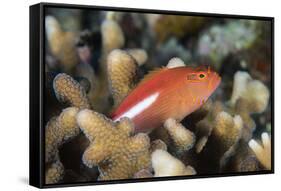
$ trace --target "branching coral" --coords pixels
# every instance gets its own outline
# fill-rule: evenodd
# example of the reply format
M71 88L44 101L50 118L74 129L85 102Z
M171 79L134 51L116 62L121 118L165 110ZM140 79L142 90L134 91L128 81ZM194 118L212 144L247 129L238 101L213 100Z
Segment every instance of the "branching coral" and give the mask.
M112 50L114 49L123 47L125 40L123 32L121 28L117 22L110 18L108 18L104 20L101 26L102 40L104 53L108 53Z
M196 172L191 166L185 166L181 161L170 154L167 151L158 149L152 153L152 165L155 175L154 173L154 177L173 176L193 175L197 173Z
M61 101L67 103L72 106L80 108L90 108L90 104L89 102L85 91L80 84L67 74L61 73L56 76L53 82L54 91L55 91L57 99Z
M116 49L109 54L107 60L108 73L111 91L113 96L115 105L117 105L122 101L124 97L128 95L128 94L134 86L136 81L137 65L136 60L129 54L125 51L120 50Z
M64 32L56 18L52 16L47 16L45 20L45 24L47 37L50 49L52 53L60 62L65 72L66 71L70 71L75 65L79 63L78 55L76 51L75 42L76 37L75 33L71 32Z
M247 142L251 139L253 131L255 128L255 123L250 115L253 113L259 113L264 111L268 105L269 93L267 88L260 81L252 79L248 73L244 72L236 72L234 79L233 92L228 105L224 106L218 101L215 105L211 103L207 103L201 110L206 110L207 114L203 119L196 124L196 134L199 138L196 144L196 152L199 153L203 150L206 153L202 156L213 156L212 162L219 165L219 169L215 170L221 170L225 168L230 159L236 171L242 171L246 169L251 170L257 169L256 162L245 147L245 142ZM235 153L236 157L232 157Z
M239 71L235 73L234 80L232 96L231 95L230 103L233 105L237 104L236 103L240 98L245 100L247 103L248 110L252 113L259 113L263 112L266 108L268 104L269 96L269 92L267 87L261 82L257 80L253 80L250 75L246 72L243 72Z
M205 135L199 140L203 140L206 142L197 142L198 146L196 148L197 154L202 152L203 156L208 156L210 160L210 164L212 162L214 166L218 166L216 170L221 170L226 164L228 160L234 153L236 147L241 137L243 126L243 122L239 114L233 117L228 113L224 111L220 111L213 113L215 115L211 117L211 121L208 122L206 118L199 122L200 128L206 126ZM205 145L199 145L203 143Z
M48 184L53 184L59 182L63 176L64 172L64 168L62 164L58 159L57 161L56 161L49 166L46 171L46 175L44 176L46 176L45 183Z
M164 124L164 128L167 130L173 141L175 145L179 151L186 151L188 150L194 145L195 141L195 135L189 130L185 128L182 124L177 122L175 119L170 118L166 120Z
M237 66L230 55L237 57L242 56L240 51L252 47L259 34L248 35L256 30L257 22L225 20L221 22L210 22L207 27L205 18L174 16L148 15L150 24L142 16L138 15L139 22L135 24L129 13L102 12L98 17L91 21L94 25L85 22L93 31L82 32L79 41L75 41L76 35L72 32L67 32L53 16L46 16L46 33L48 42L47 47L52 59L47 67L50 72L56 73L61 71L66 73L61 73L51 80L57 99L69 107L56 116L50 115L52 111L63 105L57 105L47 113L47 119L51 118L45 127L46 142L45 155L45 183L49 184L67 181L75 176L75 181L86 180L113 180L120 179L191 175L196 174L194 168L200 173L256 171L263 167L271 170L271 162L270 137L266 134L262 135L263 146L252 139L255 126L259 132L260 127L268 122L270 114L268 114L269 90L261 81L252 79L248 73L238 71L234 77L233 91L230 101L225 103L226 95L230 92L231 78L225 76L231 74L241 67L250 71L252 75L265 82L269 82L252 71L248 65L241 61ZM204 61L214 61L216 69L219 69L224 80L216 93L199 109L180 121L167 115L162 124L163 128L159 128L148 134L135 134L132 122L127 118L122 118L116 122L109 119L102 114L107 114L118 106L137 84L139 75L145 74L154 68L163 66L169 60L166 68L184 67L188 63ZM77 76L87 78L90 84L84 87L70 76ZM228 59L236 66L228 70ZM135 40L133 35L141 31L139 39ZM69 155L73 156L73 161L67 162ZM264 116L259 115L251 116L262 112L266 112ZM53 98L51 104L58 104ZM199 35L191 35L200 30ZM148 28L142 33L143 26ZM158 36L153 36L150 32L154 32ZM58 62L61 67L55 67ZM90 88L86 93L85 87ZM100 26L93 26L101 22ZM213 103L211 99L218 100Z
M260 144L252 138L249 142L249 146L253 151L260 162L266 169L270 170L271 168L271 139L267 133L262 133L261 137L262 139L262 144Z
M207 113L205 117L196 124L196 134L198 137L195 147L196 153L200 153L206 144L208 140L208 138L211 134L214 127L213 121L214 122L217 115L222 111L223 111L223 107L221 103L219 102L213 102L209 100L203 105L197 113Z
M227 113L225 112L220 112L217 116L214 123L215 123L212 136L216 137L219 147L221 147L222 148L218 149L220 153L217 153L220 157L222 153L222 157L220 162L220 166L223 166L227 157L234 153L233 152L236 145L241 137L241 134L243 126L243 122L240 116L237 115L233 117Z
M46 137L45 143L46 147L45 152L45 160L46 164L51 163L50 168L51 169L47 169L46 174L46 182L53 183L57 182L61 177L63 173L63 169L62 165L59 160L58 154L58 150L61 145L66 141L79 134L80 131L78 125L77 127L76 118L76 113L77 115L79 109L74 107L69 107L71 108L64 109L61 114L57 117L52 118L48 123L46 127L46 133L45 137Z
M149 150L150 144L149 138L146 134L140 133L136 135L132 136L134 129L132 122L126 118L121 119L118 123L114 123L101 114L86 109L79 112L77 116L77 121L80 127L91 143L90 145L83 155L83 162L90 168L97 165L99 167L100 173L99 180L108 180L132 178L135 173L150 166L150 157Z
M90 106L89 102L86 95L85 91L80 84L71 77L66 74L62 73L57 75L54 79L53 83L53 87L57 97L59 101L65 102L74 107L70 107L65 109L61 112L59 116L54 117L47 123L45 131L45 161L47 168L48 166L51 168L46 170L46 181L54 183L58 181L63 173L63 168L61 163L59 160L59 149L63 143L78 135L80 130L76 122L76 116L79 110L83 108L89 108Z
M251 137L252 133L256 126L255 123L249 114L256 113L260 113L264 111L268 105L269 97L269 91L267 87L261 82L257 80L253 80L249 74L245 72L237 71L234 77L233 92L230 100L230 104L234 109L236 114L240 115L243 120L245 127L243 130L243 137L247 142Z

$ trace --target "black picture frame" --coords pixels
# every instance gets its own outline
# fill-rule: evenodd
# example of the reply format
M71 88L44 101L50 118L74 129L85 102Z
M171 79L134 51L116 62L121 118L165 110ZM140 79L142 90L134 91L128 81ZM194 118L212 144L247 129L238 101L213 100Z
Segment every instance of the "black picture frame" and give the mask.
M242 15L221 14L188 12L164 10L141 9L133 8L108 7L88 5L62 4L50 3L40 3L30 6L29 10L30 16L30 83L30 130L29 149L30 147L29 160L29 184L36 187L43 188L63 187L72 186L98 185L103 184L130 183L142 182L159 181L175 180L199 178L224 177L229 176L242 176L247 175L270 174L274 173L274 116L274 17L269 17ZM44 183L45 177L44 173L45 171L44 165L45 155L44 108L44 68L45 46L45 29L44 31L45 22L44 18L45 14L45 8L58 8L85 9L108 11L139 12L137 13L156 13L178 15L182 15L225 18L248 19L270 21L271 23L271 48L272 52L271 75L271 90L270 94L272 119L271 138L273 144L271 144L272 155L271 159L272 166L271 170L266 170L254 172L225 173L205 174L185 176L150 178L136 179L128 179L109 181L86 182L54 184L48 185Z

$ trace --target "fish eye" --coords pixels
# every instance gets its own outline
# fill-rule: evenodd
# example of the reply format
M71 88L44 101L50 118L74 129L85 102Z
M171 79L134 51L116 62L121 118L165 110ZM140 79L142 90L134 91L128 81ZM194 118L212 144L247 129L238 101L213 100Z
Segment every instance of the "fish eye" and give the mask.
M205 74L201 73L200 75L199 73L199 78L203 79L204 77L205 79Z

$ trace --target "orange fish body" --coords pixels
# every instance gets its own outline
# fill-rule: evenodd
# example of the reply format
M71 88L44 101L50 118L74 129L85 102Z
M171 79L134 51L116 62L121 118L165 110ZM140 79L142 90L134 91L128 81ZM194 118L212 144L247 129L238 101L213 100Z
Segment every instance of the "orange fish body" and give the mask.
M197 68L187 67L178 67L169 69L167 68L161 69L148 75L121 103L117 109L113 112L112 117L114 121L118 121L121 117L129 117L134 123L136 132L145 132L153 129L162 126L166 119L173 118L180 121L185 117L200 107L216 89L220 82L220 78L216 72L210 70L210 68L201 67Z

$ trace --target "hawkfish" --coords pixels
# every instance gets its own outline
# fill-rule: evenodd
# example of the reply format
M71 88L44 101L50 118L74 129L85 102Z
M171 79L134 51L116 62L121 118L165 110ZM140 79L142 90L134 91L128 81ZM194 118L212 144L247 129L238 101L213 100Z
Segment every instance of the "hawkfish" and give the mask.
M148 132L155 128L161 127L167 118L173 118L180 121L193 112L201 107L203 104L217 88L221 81L221 77L216 72L205 66L193 67L182 66L184 67L168 68L164 68L158 69L149 73L145 77L127 96L113 112L111 116L114 121L119 121L121 118L126 117L130 118L133 122L135 126L135 132Z

